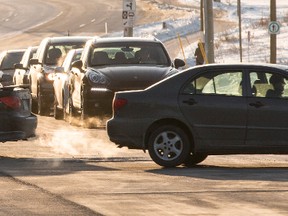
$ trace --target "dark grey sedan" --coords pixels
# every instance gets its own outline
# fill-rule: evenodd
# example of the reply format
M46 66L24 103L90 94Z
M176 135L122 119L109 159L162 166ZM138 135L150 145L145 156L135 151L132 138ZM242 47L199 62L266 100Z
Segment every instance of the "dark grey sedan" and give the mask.
M24 139L35 136L35 133L37 125L37 117L31 113L31 95L29 89L20 88L16 86L10 86L8 87L1 87L0 90L0 142L13 141Z
M163 80L144 90L135 91L117 92L114 98L113 107L114 115L107 123L107 131L111 141L122 147L127 146L128 148L148 150L151 157L157 164L167 167L177 166L183 164L189 166L202 162L209 155L238 154L288 154L288 86L287 82L288 76L288 67L281 65L231 64L212 64L188 69Z

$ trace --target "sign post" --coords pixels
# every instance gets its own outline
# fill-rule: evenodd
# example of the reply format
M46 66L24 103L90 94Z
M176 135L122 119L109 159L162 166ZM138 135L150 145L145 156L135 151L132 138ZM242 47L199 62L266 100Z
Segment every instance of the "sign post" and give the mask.
M136 0L123 0L123 9L122 16L124 31L124 37L133 37L133 29L135 16L136 8Z
M270 18L271 22L269 24L268 29L270 33L270 63L276 63L277 55L277 39L276 34L279 33L280 29L280 25L278 25L276 13L276 0L270 0Z

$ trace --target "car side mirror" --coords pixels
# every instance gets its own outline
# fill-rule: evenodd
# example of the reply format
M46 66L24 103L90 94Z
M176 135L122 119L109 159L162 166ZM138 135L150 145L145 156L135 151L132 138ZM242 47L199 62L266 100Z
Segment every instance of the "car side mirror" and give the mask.
M177 69L186 65L186 64L182 59L176 58L174 60L175 69L176 67Z
M30 65L41 64L38 60L39 59L34 58L36 59L33 58L31 59L30 60Z
M19 63L15 63L14 66L15 69L24 69L23 64Z
M76 68L80 70L81 72L82 70L83 64L82 60L77 60L73 62L72 62L71 66Z

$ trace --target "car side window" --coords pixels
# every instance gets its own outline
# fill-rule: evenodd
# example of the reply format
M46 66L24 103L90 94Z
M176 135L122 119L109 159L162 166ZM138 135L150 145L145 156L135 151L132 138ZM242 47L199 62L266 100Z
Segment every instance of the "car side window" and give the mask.
M242 72L209 72L202 75L193 80L185 86L183 93L186 94L202 94L217 95L238 96L242 96Z
M278 98L287 98L288 96L288 91L287 78L282 75L277 73L265 72L252 72L250 73L250 77L251 91L253 96L257 97Z

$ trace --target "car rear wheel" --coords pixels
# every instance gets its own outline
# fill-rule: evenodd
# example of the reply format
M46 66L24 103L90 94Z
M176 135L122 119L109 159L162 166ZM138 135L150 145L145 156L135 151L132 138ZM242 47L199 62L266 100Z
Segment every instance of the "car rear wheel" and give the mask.
M185 161L184 160L184 165L188 167L190 167L194 166L199 163L200 163L205 160L208 156L209 155L197 153L196 154L192 153L190 153L187 157Z
M158 127L156 130L154 130L149 138L148 145L148 150L150 156L154 162L161 166L168 167L174 167L179 165L183 163L189 154L190 150L190 144L189 139L186 133L179 127L171 125L166 125Z

